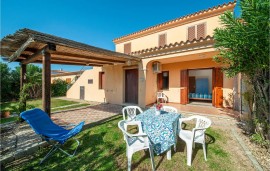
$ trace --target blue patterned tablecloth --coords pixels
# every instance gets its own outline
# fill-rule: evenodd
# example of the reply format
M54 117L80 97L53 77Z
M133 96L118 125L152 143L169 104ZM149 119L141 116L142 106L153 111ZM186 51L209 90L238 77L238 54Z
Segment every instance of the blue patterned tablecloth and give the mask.
M156 115L155 113L155 109L151 108L136 116L135 120L140 121L142 122L142 126L143 130L148 136L152 145L153 145L154 151L158 155L168 150L173 144L176 148L177 138L178 122L181 117L181 114L174 113L170 113L163 111L162 110L160 115Z

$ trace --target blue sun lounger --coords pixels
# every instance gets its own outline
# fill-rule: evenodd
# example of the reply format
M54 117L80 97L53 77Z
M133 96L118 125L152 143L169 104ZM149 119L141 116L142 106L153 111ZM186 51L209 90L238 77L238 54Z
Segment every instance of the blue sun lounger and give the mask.
M20 116L23 119L32 127L34 131L50 144L53 144L52 148L47 154L40 162L40 164L45 160L54 152L58 149L70 157L73 157L75 154L77 149L80 144L78 140L74 138L77 142L77 146L73 153L74 154L70 154L65 151L61 148L60 148L68 139L72 138L81 131L84 124L84 122L79 123L79 124L72 129L68 130L60 126L55 124L48 115L48 114L41 110L41 109L36 108L34 109L28 110L21 113Z

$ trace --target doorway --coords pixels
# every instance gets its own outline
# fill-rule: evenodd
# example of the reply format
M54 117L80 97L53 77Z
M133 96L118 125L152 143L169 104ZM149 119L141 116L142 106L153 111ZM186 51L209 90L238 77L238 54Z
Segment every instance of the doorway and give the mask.
M197 69L181 70L181 74L180 85L181 88L180 93L180 104L188 104L192 103L201 104L207 104L207 106L223 107L223 74L221 70L221 68L207 68L205 69Z
M196 69L194 70L188 70L189 80L189 92L188 96L189 100L188 99L189 103L194 104L200 104L204 105L204 103L206 103L211 104L212 102L212 69Z
M85 87L84 86L80 86L80 99L83 100L85 99Z
M139 104L138 103L138 69L127 69L129 70L125 70L125 103Z

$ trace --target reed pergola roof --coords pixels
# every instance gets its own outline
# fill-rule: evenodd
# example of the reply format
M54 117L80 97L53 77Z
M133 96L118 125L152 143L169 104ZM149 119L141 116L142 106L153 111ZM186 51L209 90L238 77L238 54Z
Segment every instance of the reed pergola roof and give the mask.
M1 55L3 58L7 58L10 62L14 61L19 62L22 64L33 63L42 63L42 51L48 52L51 56L51 64L57 64L80 65L99 66L117 64L122 64L128 61L140 61L140 58L129 55L108 50L96 47L70 40L48 34L43 33L28 29L20 29L13 34L5 37L1 40Z
M42 63L42 99L43 109L50 117L51 109L51 64L83 65L96 66L111 65L118 64L122 64L140 61L141 59L137 57L104 49L92 46L74 41L43 33L28 29L22 29L17 31L13 34L5 37L1 40L1 56L7 59L11 62L15 61L20 62L21 66L20 79L20 84L21 90L27 81L26 74L27 67L25 66L29 63ZM24 110L26 110L26 101L24 101Z

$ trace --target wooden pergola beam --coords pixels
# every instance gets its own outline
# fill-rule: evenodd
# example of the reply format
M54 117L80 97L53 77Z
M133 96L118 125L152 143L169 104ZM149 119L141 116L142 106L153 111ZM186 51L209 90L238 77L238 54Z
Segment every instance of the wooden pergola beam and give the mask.
M80 58L72 56L62 56L54 54L51 54L51 56L53 59L64 60L69 60L78 61L78 60L82 61L86 61L94 63L105 63L112 64L116 63L119 64L123 64L126 62L122 61L113 61L101 60L93 59L89 57L90 58Z
M91 63L87 62L75 61L66 61L65 59L64 63L62 60L57 60L51 59L51 62L54 64L60 64L75 65L82 65L97 66L102 66L106 64Z
M21 61L21 64L27 64L35 61L40 58L41 58L41 57L43 53L43 51L47 51L48 47L48 45L46 45L46 46L39 50L35 53L29 57Z
M84 66L90 64L90 63L75 62L69 63L68 63L64 61L58 62L59 61L54 61L52 62L51 60L51 64L55 64L68 65L78 65L76 66L80 65L78 66ZM34 62L31 63L42 63L42 62L41 58L40 60L38 60ZM90 66L104 66L102 65L98 65L94 63L93 64L94 65L91 64Z
M50 118L51 114L51 56L48 52L43 50L42 53L42 60L43 64L42 73L42 101L43 109L49 116Z
M24 85L26 82L26 70L27 72L26 68L27 70L27 65L23 64L22 63L20 70L20 90L22 90ZM23 109L21 110L25 111L26 109L26 101L23 101Z
M56 58L52 56L51 57L51 61L52 63L57 62L61 62L61 61L69 63L77 62L86 63L84 64L92 63L103 65L108 64L112 65L114 63L106 62L102 62L98 61L100 62L95 61L79 59L75 59L65 58L67 59L60 58Z
M26 81L26 67L28 67L24 64L22 64L20 70L20 89L22 89L24 84Z
M27 47L28 47L30 43L34 42L34 40L31 36L30 38L28 38L26 42L23 44L22 45L18 50L17 48L17 51L10 56L9 61L11 62L16 60Z
M115 63L125 63L125 60L117 59L119 60L114 59L110 59L103 57L102 58L89 55L82 55L69 53L56 51L48 51L50 52L52 56L61 56L65 58L78 58L92 60L99 61L103 61Z

